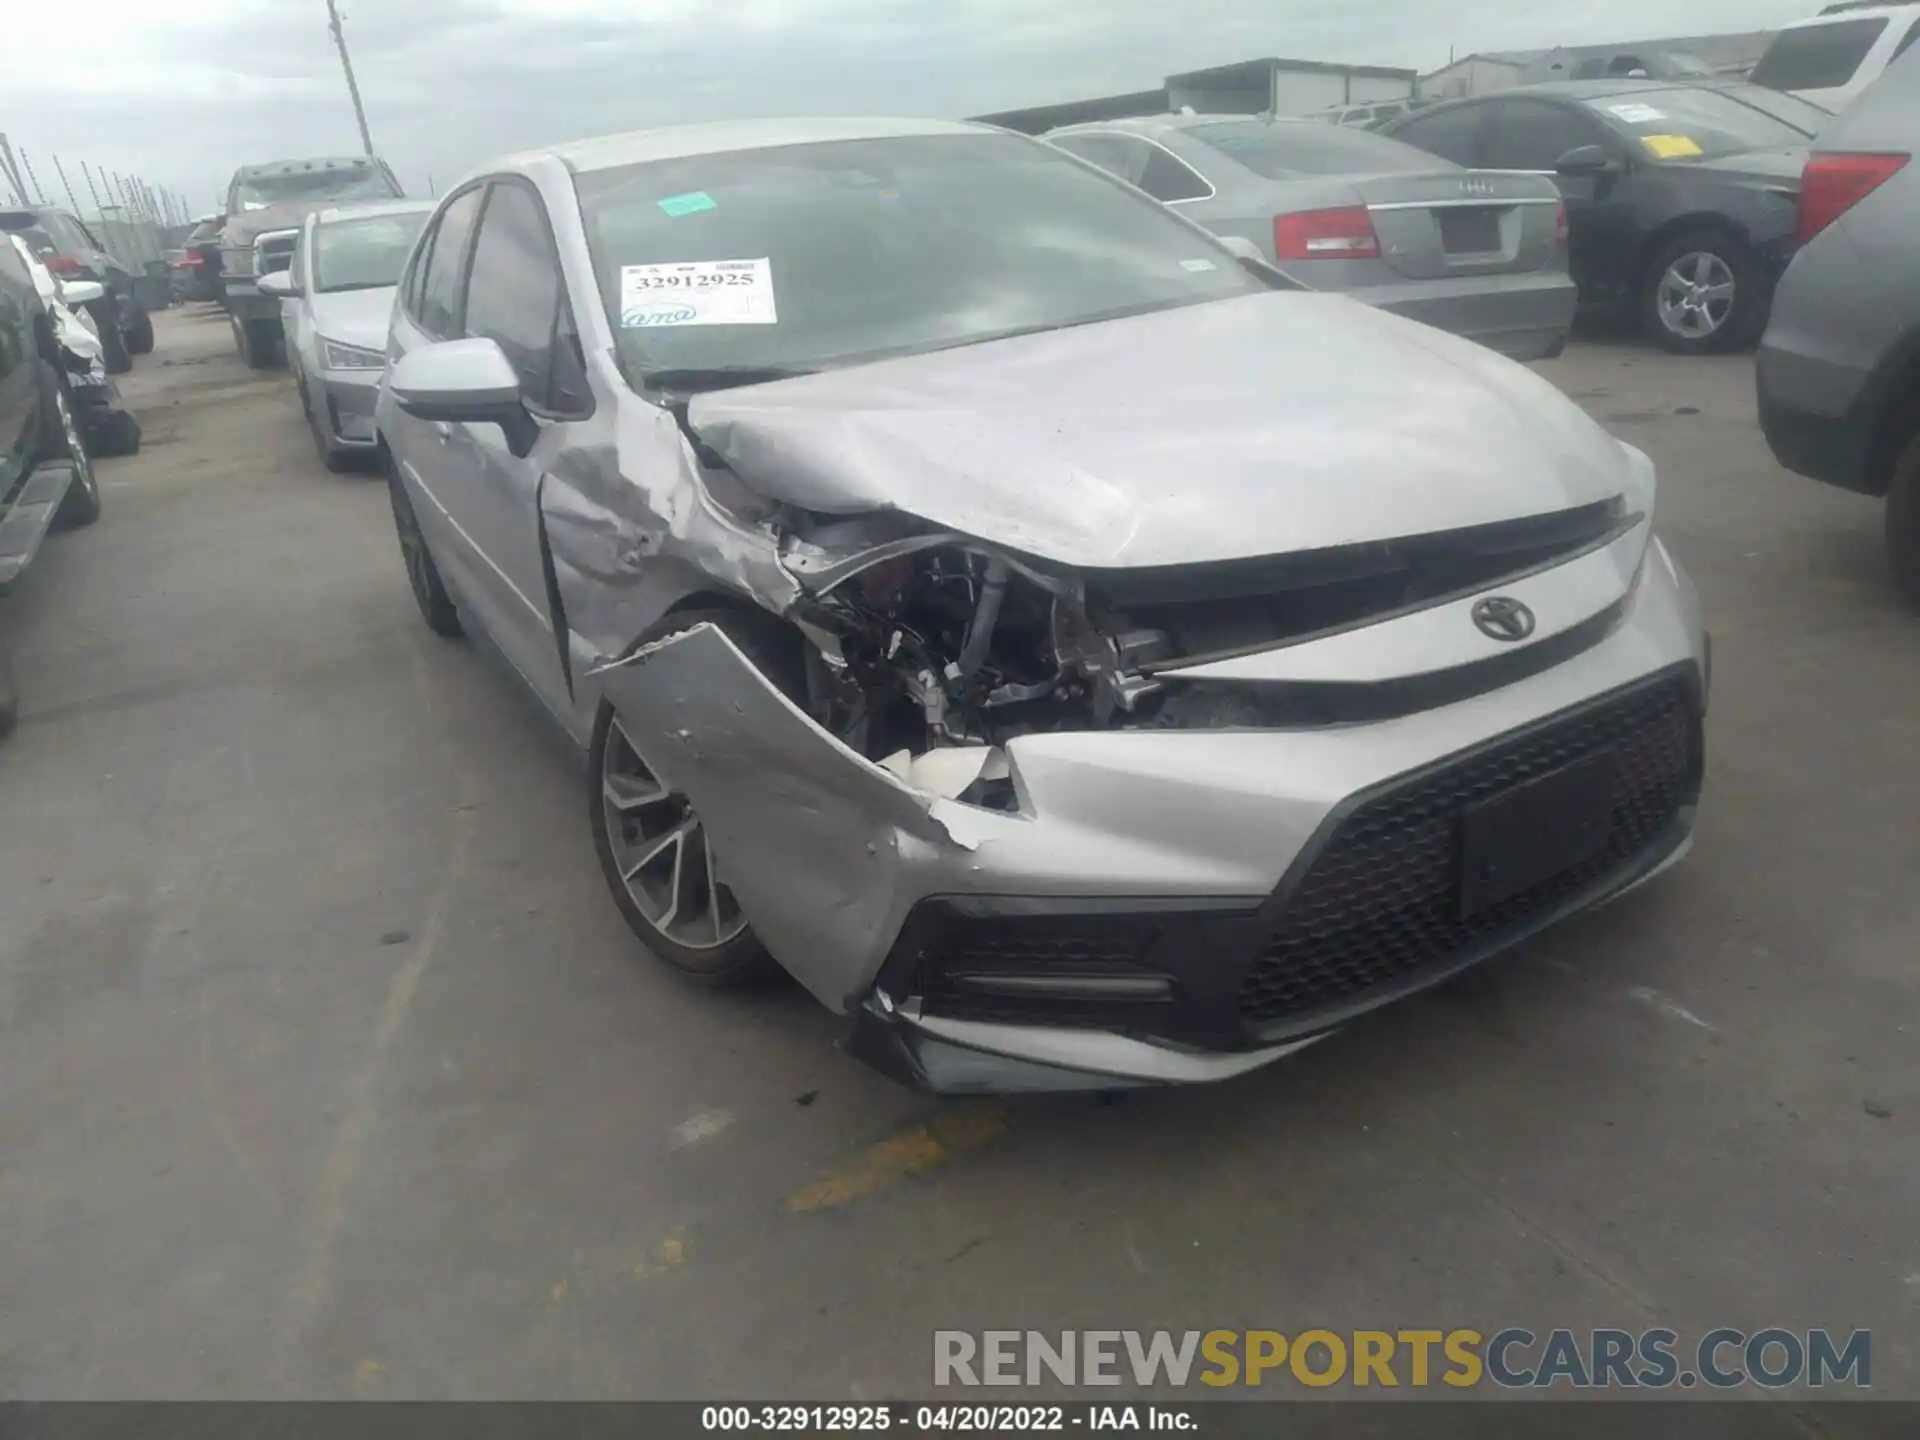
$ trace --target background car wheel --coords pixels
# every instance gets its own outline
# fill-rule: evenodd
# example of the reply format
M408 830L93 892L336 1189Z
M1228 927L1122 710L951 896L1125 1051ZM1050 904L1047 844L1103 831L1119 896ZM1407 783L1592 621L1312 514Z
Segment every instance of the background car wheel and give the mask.
M1706 353L1737 348L1755 342L1764 328L1771 295L1760 266L1748 248L1735 237L1722 231L1704 230L1680 235L1661 248L1649 266L1642 291L1642 320L1647 334L1668 350L1678 353Z
M1916 434L1896 460L1888 493L1885 520L1887 545L1896 583L1909 604L1920 610L1920 434Z
M70 463L76 472L55 516L54 525L64 529L79 528L96 522L102 511L101 497L91 458L64 382L55 367L42 362L41 422L34 460Z
M155 341L154 328L151 314L144 310L136 312L133 324L126 334L126 346L132 355L145 355L153 352Z
M457 610L450 598L426 543L403 483L390 462L388 472L390 497L397 533L410 588L428 628L436 635L448 639L459 638L464 632Z
M18 698L14 680L10 654L4 644L0 642L0 737L4 737L15 727L18 715Z
M102 361L108 374L124 374L132 369L132 357L125 337L120 329L110 301L102 301L88 308L102 346Z
M236 318L233 322L237 348L243 361L252 369L264 371L279 368L284 362L281 327L276 320L240 320Z
M92 455L103 457L129 456L139 453L142 437L142 430L135 416L123 409L97 414L85 429L85 438Z
M691 979L715 986L741 986L765 982L783 973L755 935L716 864L701 819L686 798L662 784L617 711L603 705L590 745L590 823L603 874L626 923L657 959ZM674 615L644 638L657 640L707 621L717 625L768 676L795 694L803 682L800 653L778 621L729 610L702 610Z

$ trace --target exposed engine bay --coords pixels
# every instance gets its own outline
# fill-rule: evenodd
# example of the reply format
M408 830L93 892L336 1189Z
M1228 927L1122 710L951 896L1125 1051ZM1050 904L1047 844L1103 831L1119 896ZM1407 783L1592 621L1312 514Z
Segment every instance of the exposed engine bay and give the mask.
M1137 671L1142 662L1171 654L1171 641L1164 632L1130 628L1121 616L1090 613L1082 588L998 554L945 544L880 559L806 603L794 616L811 640L807 691L817 719L851 747L874 759L902 750L916 755L941 745L999 744L1019 735L1042 731L1104 727L1131 718L1162 685Z

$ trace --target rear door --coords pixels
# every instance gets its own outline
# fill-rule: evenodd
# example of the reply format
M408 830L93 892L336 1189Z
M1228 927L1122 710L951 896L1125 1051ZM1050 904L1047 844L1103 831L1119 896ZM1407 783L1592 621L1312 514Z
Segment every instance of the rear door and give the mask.
M1480 149L1488 169L1528 172L1554 179L1566 207L1569 235L1569 270L1585 297L1620 283L1635 251L1628 191L1632 185L1631 173L1577 176L1560 176L1554 166L1568 151L1595 144L1625 163L1625 146L1612 131L1578 105L1553 103L1528 96L1491 100Z

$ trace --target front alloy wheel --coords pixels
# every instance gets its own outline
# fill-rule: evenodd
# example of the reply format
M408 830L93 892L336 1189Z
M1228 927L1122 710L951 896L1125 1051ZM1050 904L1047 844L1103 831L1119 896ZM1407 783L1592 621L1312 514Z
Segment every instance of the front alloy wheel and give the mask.
M1722 257L1712 252L1698 251L1679 256L1667 267L1659 283L1656 303L1660 322L1667 332L1691 344L1707 344L1726 326L1734 314L1738 286L1732 269Z
M611 720L600 767L603 821L612 863L626 896L650 930L679 950L711 953L746 932L747 920L716 866L704 824L685 796L671 791L652 771L616 717Z

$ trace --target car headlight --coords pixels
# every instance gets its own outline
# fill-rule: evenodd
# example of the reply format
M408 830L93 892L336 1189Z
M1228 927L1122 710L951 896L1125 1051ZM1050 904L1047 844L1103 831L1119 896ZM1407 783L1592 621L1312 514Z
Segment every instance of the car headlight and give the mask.
M325 368L339 370L375 370L384 369L387 360L383 352L336 343L330 340L322 340Z

